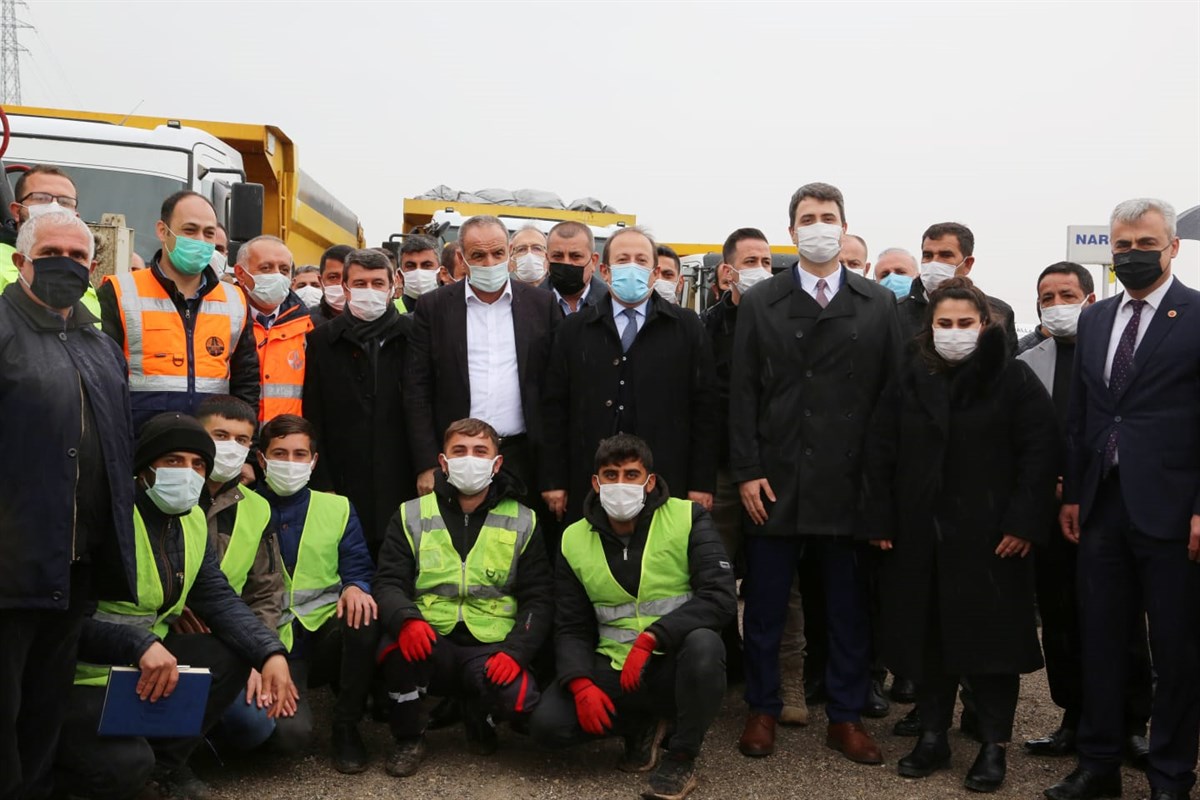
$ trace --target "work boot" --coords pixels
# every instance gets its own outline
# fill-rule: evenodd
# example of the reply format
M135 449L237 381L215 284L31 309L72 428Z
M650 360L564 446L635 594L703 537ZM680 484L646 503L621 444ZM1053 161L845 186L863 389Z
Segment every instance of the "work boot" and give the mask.
M809 713L805 695L804 672L804 656L792 656L780 661L780 698L784 706L777 721L781 724L801 726L808 725Z
M641 794L644 800L683 800L698 784L698 779L693 758L683 753L671 752L664 757L649 780L649 789Z
M981 747L976 759L967 774L964 783L965 787L972 791L984 793L994 792L999 789L1004 780L1006 773L1006 749L1002 744L994 743L984 743Z
M203 781L186 764L171 771L163 771L156 774L155 779L161 796L183 800L210 800L213 796L211 788Z
M385 767L387 774L396 777L407 777L413 775L417 770L426 753L426 743L423 735L414 737L407 737L397 740L393 750L387 759Z
M467 749L472 754L485 756L494 754L498 748L498 742L494 723L489 715L466 708L464 708L463 722L466 735Z
M339 772L345 774L357 774L366 770L369 763L369 756L357 725L353 723L335 723L332 730L333 766Z
M619 769L626 772L647 772L657 766L661 753L661 744L665 736L667 724L664 720L658 720L646 724L630 735L624 736L624 754L618 765Z

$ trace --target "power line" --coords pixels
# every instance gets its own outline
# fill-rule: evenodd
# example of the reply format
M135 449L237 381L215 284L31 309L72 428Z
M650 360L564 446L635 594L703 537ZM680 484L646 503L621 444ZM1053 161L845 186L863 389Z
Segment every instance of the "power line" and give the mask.
M18 19L16 15L17 6L29 8L24 0L0 0L0 102L21 105L20 54L30 52L19 43L18 34L19 29L34 29L32 26Z

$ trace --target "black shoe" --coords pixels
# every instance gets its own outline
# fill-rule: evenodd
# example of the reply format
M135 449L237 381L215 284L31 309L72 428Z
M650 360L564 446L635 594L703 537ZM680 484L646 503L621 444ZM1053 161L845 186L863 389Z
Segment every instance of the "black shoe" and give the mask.
M418 736L398 740L385 765L387 774L396 777L407 777L413 775L417 770L426 753L426 744L423 736Z
M951 753L946 733L925 732L921 733L917 745L909 754L901 758L897 765L897 773L903 777L916 778L924 778L936 771L948 767L950 763Z
M862 716L873 718L882 718L887 716L890 711L890 705L883 692L883 689L880 681L872 680L870 686L866 702L862 711Z
M976 712L968 709L964 708L960 717L960 732L965 736L978 742L983 743L979 728L978 716Z
M904 717L895 723L892 730L893 736L904 737L916 737L921 735L921 720L918 706L914 706Z
M1125 742L1125 755L1131 766L1141 771L1145 772L1149 765L1149 756L1150 750L1148 740L1144 735L1130 735Z
M1050 800L1093 800L1097 798L1121 798L1122 788L1119 770L1103 775L1091 772L1078 766L1073 772L1061 781L1043 792L1044 796Z
M182 800L210 800L213 796L211 788L203 781L186 764L174 770L160 772L154 775L160 796Z
M640 795L646 800L682 800L697 786L698 782L693 758L680 753L667 753L649 779L649 788Z
M334 723L332 733L333 766L339 772L345 774L357 774L366 770L369 763L369 756L356 723Z
M977 756L966 776L964 783L965 787L972 791L984 793L994 792L1000 787L1004 780L1006 772L1006 748L1002 745L994 743L984 743L981 747Z
M916 686L914 681L899 676L895 676L889 691L891 699L897 703L906 704L911 704L916 702Z
M1048 736L1026 741L1023 746L1026 752L1036 756L1061 757L1070 755L1075 752L1076 733L1072 728L1060 727Z
M435 730L449 727L462 721L462 709L459 700L454 697L445 697L431 710L427 730Z
M466 735L467 751L474 755L493 755L498 748L498 742L495 730L495 725L490 716L482 713L473 713L465 708L463 722Z
M624 736L624 754L618 765L619 770L633 773L650 771L658 765L661 754L661 744L665 737L667 725L665 721L658 720L643 726L633 734Z
M1190 800L1191 796L1189 790L1177 789L1152 788L1149 800Z

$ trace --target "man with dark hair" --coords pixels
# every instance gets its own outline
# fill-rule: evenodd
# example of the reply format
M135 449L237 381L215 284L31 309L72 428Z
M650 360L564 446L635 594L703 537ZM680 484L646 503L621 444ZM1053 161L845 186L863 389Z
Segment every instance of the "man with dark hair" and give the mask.
M673 248L667 245L659 244L656 248L657 265L659 277L655 280L653 287L660 297L670 303L678 305L681 288L682 267L680 258Z
M391 521L381 553L376 583L382 623L391 642L380 656L392 701L390 725L397 744L387 763L387 773L400 778L415 773L425 752L419 688L435 695L461 699L469 751L488 755L497 748L493 719L524 720L539 702L539 689L529 669L535 655L551 631L554 605L552 575L536 514L516 500L510 478L501 469L500 439L493 427L478 419L461 419L447 426L439 459L440 472L433 491L403 504Z
M621 434L602 440L594 456L591 489L584 503L585 516L565 530L555 576L557 681L534 714L531 733L542 744L561 747L613 733L625 737L624 756L618 767L627 772L653 772L643 797L679 800L697 785L695 762L707 732L719 712L725 689L725 649L719 633L735 619L737 603L732 568L708 512L697 503L675 498L654 469L652 450L637 436Z
M909 294L897 304L904 342L909 342L927 326L928 294L951 277L969 275L975 262L974 251L975 239L970 229L961 223L948 222L931 225L922 236L921 264L918 278L912 281ZM1009 352L1015 354L1017 346L1015 322L1012 308L1001 299L989 296L992 318L1004 325Z
M458 255L461 250L461 244L456 240L445 244L441 249L440 260L439 280L442 286L460 281L463 276L459 263Z
M343 278L345 270L345 257L355 249L348 245L334 245L324 251L319 262L319 275L324 297L312 314L314 325L320 326L340 316L345 308L345 297L343 285Z
M862 448L868 421L900 354L896 301L890 292L837 263L846 224L842 193L828 184L814 183L800 187L790 201L789 231L800 255L795 268L777 274L742 297L735 336L730 403L731 471L754 527L747 531L744 631L747 668L746 698L750 712L738 747L745 756L766 756L774 751L775 725L781 711L779 653L790 592L803 556L814 560L820 572L828 613L827 744L859 763L881 763L882 753L860 721L870 687L869 665L871 641L865 577L854 541Z
M1032 331L1019 339L1016 352L1018 356L1055 336L1041 322L1043 306L1056 304L1077 305L1087 299L1086 306L1094 302L1094 282L1090 271L1081 265L1065 261L1052 264L1044 269L1038 279L1038 294L1036 304L1040 324ZM1061 303L1050 303L1041 288L1043 282L1049 275L1062 275L1063 279L1052 279L1048 282L1054 285L1048 288L1048 292L1061 298ZM1075 282L1070 281L1070 276L1074 276Z
M426 236L413 234L403 238L399 250L399 268L403 281L403 296L396 301L397 310L403 313L409 313L413 311L419 298L439 288L440 263L438 259L437 244L434 240Z
M245 295L220 280L211 265L217 228L216 212L205 196L185 189L164 199L156 232L163 246L153 257L148 269L109 276L97 291L104 329L125 352L135 429L164 410L193 414L206 396L229 394L257 407L261 393L257 348Z
M400 315L391 301L394 277L389 260L377 252L361 250L345 253L346 312L328 324L319 327L307 336L307 360L303 398L304 416L312 423L324 450L313 477L314 488L346 495L357 509L372 556L377 553L389 520L401 502L416 495L407 431L403 414L401 377L412 324L412 315Z
M604 281L592 281L600 257L595 251L594 235L588 225L574 221L564 221L557 224L550 230L547 239L549 275L541 287L553 290L558 305L564 316L569 316L587 306L596 304L608 292L608 288Z
M258 460L266 479L259 491L271 507L269 533L279 538L285 594L280 630L298 684L311 689L329 682L338 688L333 711L332 747L334 768L346 775L365 771L370 761L357 726L365 710L374 668L374 654L379 641L378 608L370 592L374 566L355 509L344 496L311 490L308 484L318 457L313 425L301 417L283 414L266 423L260 432ZM307 696L302 696L294 718L277 721L277 731L296 749L302 749L312 732L314 720Z
M859 236L847 233L841 239L842 248L839 257L839 263L844 267L860 274L870 279L870 269L871 265L868 259L868 249L865 240Z

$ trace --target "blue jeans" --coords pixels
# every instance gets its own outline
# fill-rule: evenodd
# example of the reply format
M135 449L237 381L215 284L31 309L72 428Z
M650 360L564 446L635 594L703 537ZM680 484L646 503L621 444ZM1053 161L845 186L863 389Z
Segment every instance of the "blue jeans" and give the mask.
M247 705L244 690L223 713L215 733L226 746L238 752L248 752L262 745L274 732L276 725L275 720L268 718L266 708L259 709L253 701Z

